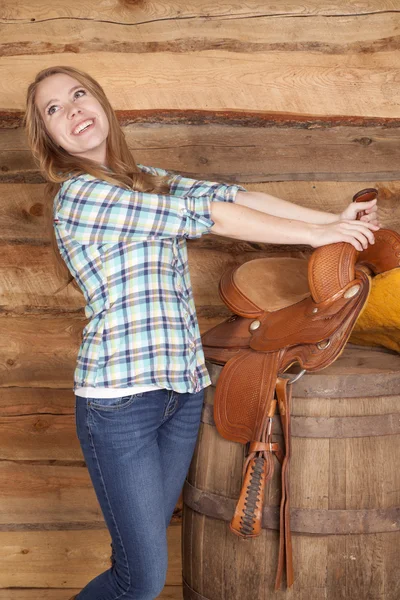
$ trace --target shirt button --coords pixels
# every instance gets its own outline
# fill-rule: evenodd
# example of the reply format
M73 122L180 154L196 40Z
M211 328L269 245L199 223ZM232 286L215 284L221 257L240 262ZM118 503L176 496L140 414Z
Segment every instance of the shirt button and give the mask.
M186 209L183 208L179 210L179 214L182 216L185 216L186 212Z

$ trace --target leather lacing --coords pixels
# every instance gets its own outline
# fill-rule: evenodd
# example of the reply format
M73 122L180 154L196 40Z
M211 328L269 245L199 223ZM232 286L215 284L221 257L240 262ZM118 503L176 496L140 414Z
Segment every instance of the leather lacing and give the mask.
M256 521L255 512L257 508L257 505L260 501L260 496L262 489L262 476L264 468L264 456L258 456L254 461L250 482L247 489L243 513L240 524L240 529L242 534L252 534L255 521Z

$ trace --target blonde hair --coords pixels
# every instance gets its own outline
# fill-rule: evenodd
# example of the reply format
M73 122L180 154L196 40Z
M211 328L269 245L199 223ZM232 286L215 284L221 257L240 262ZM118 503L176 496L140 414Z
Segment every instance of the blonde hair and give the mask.
M118 186L143 192L167 194L170 192L169 176L161 176L144 173L137 167L115 113L99 83L86 73L69 66L56 66L41 70L36 76L34 81L28 86L24 120L29 146L42 174L46 180L44 210L47 231L54 253L56 274L65 283L57 291L67 286L71 282L79 289L59 252L53 224L53 200L62 183L74 176L87 173L97 178ZM107 168L91 160L72 155L55 143L49 135L35 101L38 85L46 78L58 74L65 74L74 78L98 100L106 114L109 124L109 133L107 138L106 155Z

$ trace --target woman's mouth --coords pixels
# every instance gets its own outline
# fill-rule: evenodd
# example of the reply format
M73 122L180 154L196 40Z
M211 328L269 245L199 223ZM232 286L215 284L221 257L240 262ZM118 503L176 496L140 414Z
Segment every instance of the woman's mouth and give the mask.
M72 132L73 135L76 136L82 135L83 133L93 129L95 123L95 119L88 119L84 121L83 121L74 128Z

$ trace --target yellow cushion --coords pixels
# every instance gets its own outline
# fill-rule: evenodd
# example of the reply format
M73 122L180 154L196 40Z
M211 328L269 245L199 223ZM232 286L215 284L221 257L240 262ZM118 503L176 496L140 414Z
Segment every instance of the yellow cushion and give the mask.
M357 321L349 341L355 344L374 346L383 346L395 351L400 352L400 268L396 268L378 275L372 279L372 287L368 302Z

